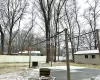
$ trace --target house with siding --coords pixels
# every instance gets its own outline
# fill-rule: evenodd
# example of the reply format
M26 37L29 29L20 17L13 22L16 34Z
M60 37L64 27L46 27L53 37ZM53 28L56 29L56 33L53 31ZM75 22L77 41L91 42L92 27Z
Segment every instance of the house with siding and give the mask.
M75 63L79 63L90 64L100 64L100 57L99 50L89 50L85 51L76 51L78 52L74 53Z

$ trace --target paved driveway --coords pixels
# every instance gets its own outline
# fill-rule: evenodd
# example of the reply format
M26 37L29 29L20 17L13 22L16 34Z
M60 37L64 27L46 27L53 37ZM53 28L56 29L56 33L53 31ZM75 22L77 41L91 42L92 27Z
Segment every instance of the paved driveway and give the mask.
M97 77L95 76L100 75L100 69L92 69L88 68L85 68L81 69L75 69L75 71L71 70L71 80L92 80L89 78L93 77ZM66 70L62 70L58 69L60 70L54 69L51 70L51 75L57 78L57 80L67 80L66 77L67 74L65 73L67 73ZM99 80L100 80L100 79L99 78Z

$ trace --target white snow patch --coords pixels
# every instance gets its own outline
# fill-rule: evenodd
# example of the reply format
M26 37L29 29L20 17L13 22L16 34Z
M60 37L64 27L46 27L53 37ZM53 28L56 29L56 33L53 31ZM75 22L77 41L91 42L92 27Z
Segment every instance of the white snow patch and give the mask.
M39 78L39 72L34 70L35 69L30 69L32 70L26 70L28 71L24 70L19 72L9 73L1 75L0 76L0 80L29 80L29 78L36 79L34 78Z
M42 67L40 68L44 68L55 69L59 69L66 70L68 68L65 66L54 66L52 67ZM70 66L70 69L82 69L86 67L82 67Z
M43 68L48 68L52 70L67 70L67 67L65 66L55 66L51 67L40 67ZM70 71L73 72L79 72L75 69L82 69L86 67L82 67L70 66Z
M100 75L99 75L94 79L96 80L100 80Z

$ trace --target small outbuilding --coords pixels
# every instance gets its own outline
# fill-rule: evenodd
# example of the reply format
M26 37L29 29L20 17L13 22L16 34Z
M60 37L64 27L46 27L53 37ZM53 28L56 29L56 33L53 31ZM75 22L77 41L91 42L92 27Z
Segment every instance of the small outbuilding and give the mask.
M100 64L100 57L99 50L89 50L85 51L76 51L78 52L74 53L75 63L79 63L90 64Z

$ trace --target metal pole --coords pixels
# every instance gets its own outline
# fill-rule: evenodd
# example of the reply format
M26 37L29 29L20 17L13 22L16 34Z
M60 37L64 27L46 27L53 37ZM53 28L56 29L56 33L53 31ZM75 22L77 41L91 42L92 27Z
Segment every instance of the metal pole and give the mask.
M69 60L68 47L68 36L67 29L65 29L65 39L66 51L66 60L67 72L67 80L70 80L70 67Z

